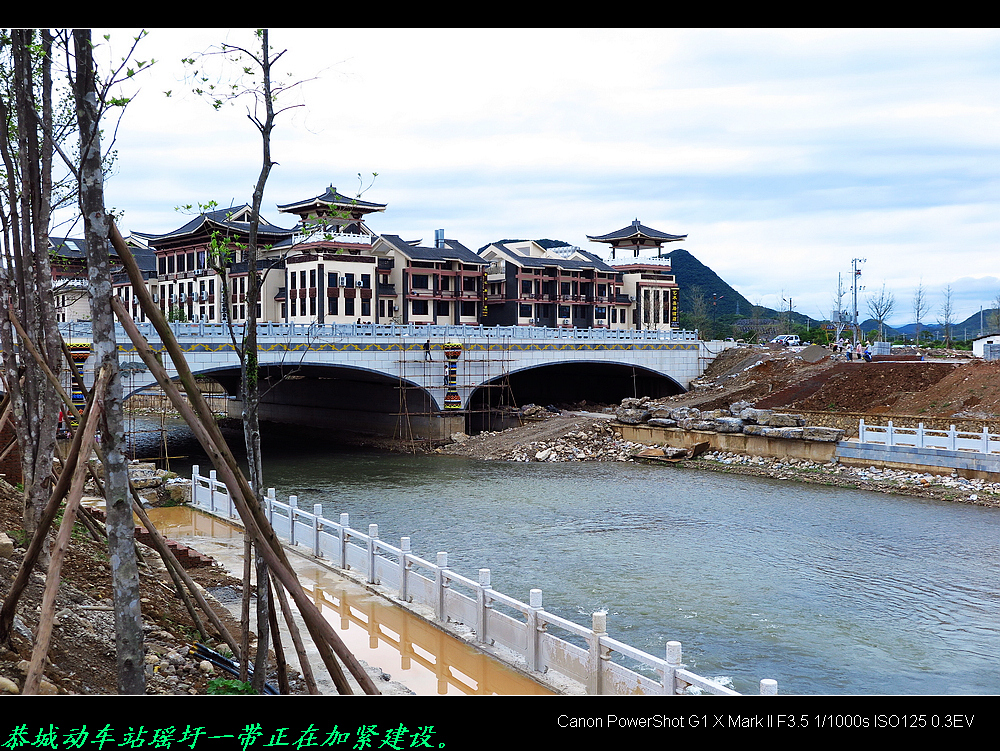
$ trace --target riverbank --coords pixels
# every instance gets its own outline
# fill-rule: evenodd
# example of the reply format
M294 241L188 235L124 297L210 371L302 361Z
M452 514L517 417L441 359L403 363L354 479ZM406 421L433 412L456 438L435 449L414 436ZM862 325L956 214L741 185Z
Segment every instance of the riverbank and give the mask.
M748 475L948 501L1000 508L1000 482L966 479L955 474L943 475L887 469L850 467L838 463L748 456L734 453L712 451L697 458L663 466L663 472L696 470ZM456 442L436 450L437 453L465 456L487 461L542 462L589 461L638 461L634 455L651 445L623 440L615 429L612 415L564 412L536 423L470 437L461 435Z

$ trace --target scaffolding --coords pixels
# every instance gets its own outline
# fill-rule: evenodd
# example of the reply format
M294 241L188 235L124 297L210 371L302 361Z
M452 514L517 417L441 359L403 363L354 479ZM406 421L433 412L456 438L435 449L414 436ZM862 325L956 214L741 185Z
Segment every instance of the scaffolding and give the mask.
M523 422L510 382L512 356L510 336L484 341L477 337L474 342L467 337L437 337L438 341L423 345L403 345L397 362L399 403L394 439L415 452L419 449L428 450L445 441L448 436L437 436L429 428L435 417L446 415L462 416L465 420L465 432L472 433L499 429ZM445 394L441 409L433 409L434 400L428 391L440 389ZM460 353L452 359L445 354L450 343L460 345ZM468 395L465 409L461 408L460 392ZM423 431L414 429L414 422L424 427ZM458 408L450 407L457 401Z

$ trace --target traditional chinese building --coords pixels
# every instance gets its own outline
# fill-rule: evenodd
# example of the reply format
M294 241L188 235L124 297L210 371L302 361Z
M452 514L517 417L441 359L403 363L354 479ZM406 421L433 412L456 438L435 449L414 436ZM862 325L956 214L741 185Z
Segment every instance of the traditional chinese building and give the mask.
M670 259L662 256L662 247L665 243L685 240L688 235L673 235L643 226L637 218L631 225L610 233L598 236L588 236L589 241L609 244L611 248L608 264L621 274L623 292L634 305L631 309L632 326L644 330L669 330L677 327L679 318L679 288L670 267Z
M387 206L344 196L331 185L323 194L277 207L279 211L297 215L300 221L295 232L288 240L274 247L285 258L285 281L278 293L281 308L278 319L294 322L343 323L382 323L392 316L386 314L387 305L391 309L395 296L386 287L392 260L378 257L374 252L377 236L365 223L364 218L370 214L384 211Z
M482 322L489 325L524 325L585 328L604 327L624 327L625 321L624 307L628 306L628 299L620 297L620 275L597 256L572 246L544 247L533 241L510 241L490 244L479 253L490 263L487 273L487 313Z
M419 240L409 242L396 235L381 235L375 251L393 262L385 285L397 294L392 317L402 323L451 324L479 324L481 319L484 293L483 272L488 262L455 240L445 238L442 230L437 230L433 247L422 246Z
M164 314L176 320L217 323L227 319L238 322L247 318L246 298L248 269L244 249L248 243L251 206L244 206L201 213L179 228L164 234L132 233L148 244L156 259L156 274L149 279L150 292ZM273 273L284 264L268 249L291 238L295 230L281 228L261 219L258 231L260 254L258 273L263 283L258 313L259 320L278 320L276 293L283 279ZM213 268L213 238L224 242L224 257L217 257L226 269L226 281L230 286L229 310L223 310L222 278ZM128 294L123 288L118 294L128 301Z

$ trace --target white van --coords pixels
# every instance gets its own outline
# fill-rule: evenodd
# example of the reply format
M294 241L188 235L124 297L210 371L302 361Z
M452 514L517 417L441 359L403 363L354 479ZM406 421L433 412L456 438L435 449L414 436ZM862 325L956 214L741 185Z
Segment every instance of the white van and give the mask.
M781 335L771 340L771 343L776 343L785 346L800 346L800 337L797 335Z

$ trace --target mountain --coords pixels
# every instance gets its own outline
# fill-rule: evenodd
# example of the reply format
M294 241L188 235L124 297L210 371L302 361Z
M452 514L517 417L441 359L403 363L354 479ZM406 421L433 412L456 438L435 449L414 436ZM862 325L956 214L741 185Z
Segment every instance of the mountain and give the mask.
M715 301L716 315L738 314L745 316L749 316L753 307L751 303L708 267L699 261L690 253L683 249L676 249L663 256L671 261L671 269L681 290L682 298L685 293L697 289L708 303L712 304L713 295L717 296ZM768 311L765 315L770 316L775 311Z

